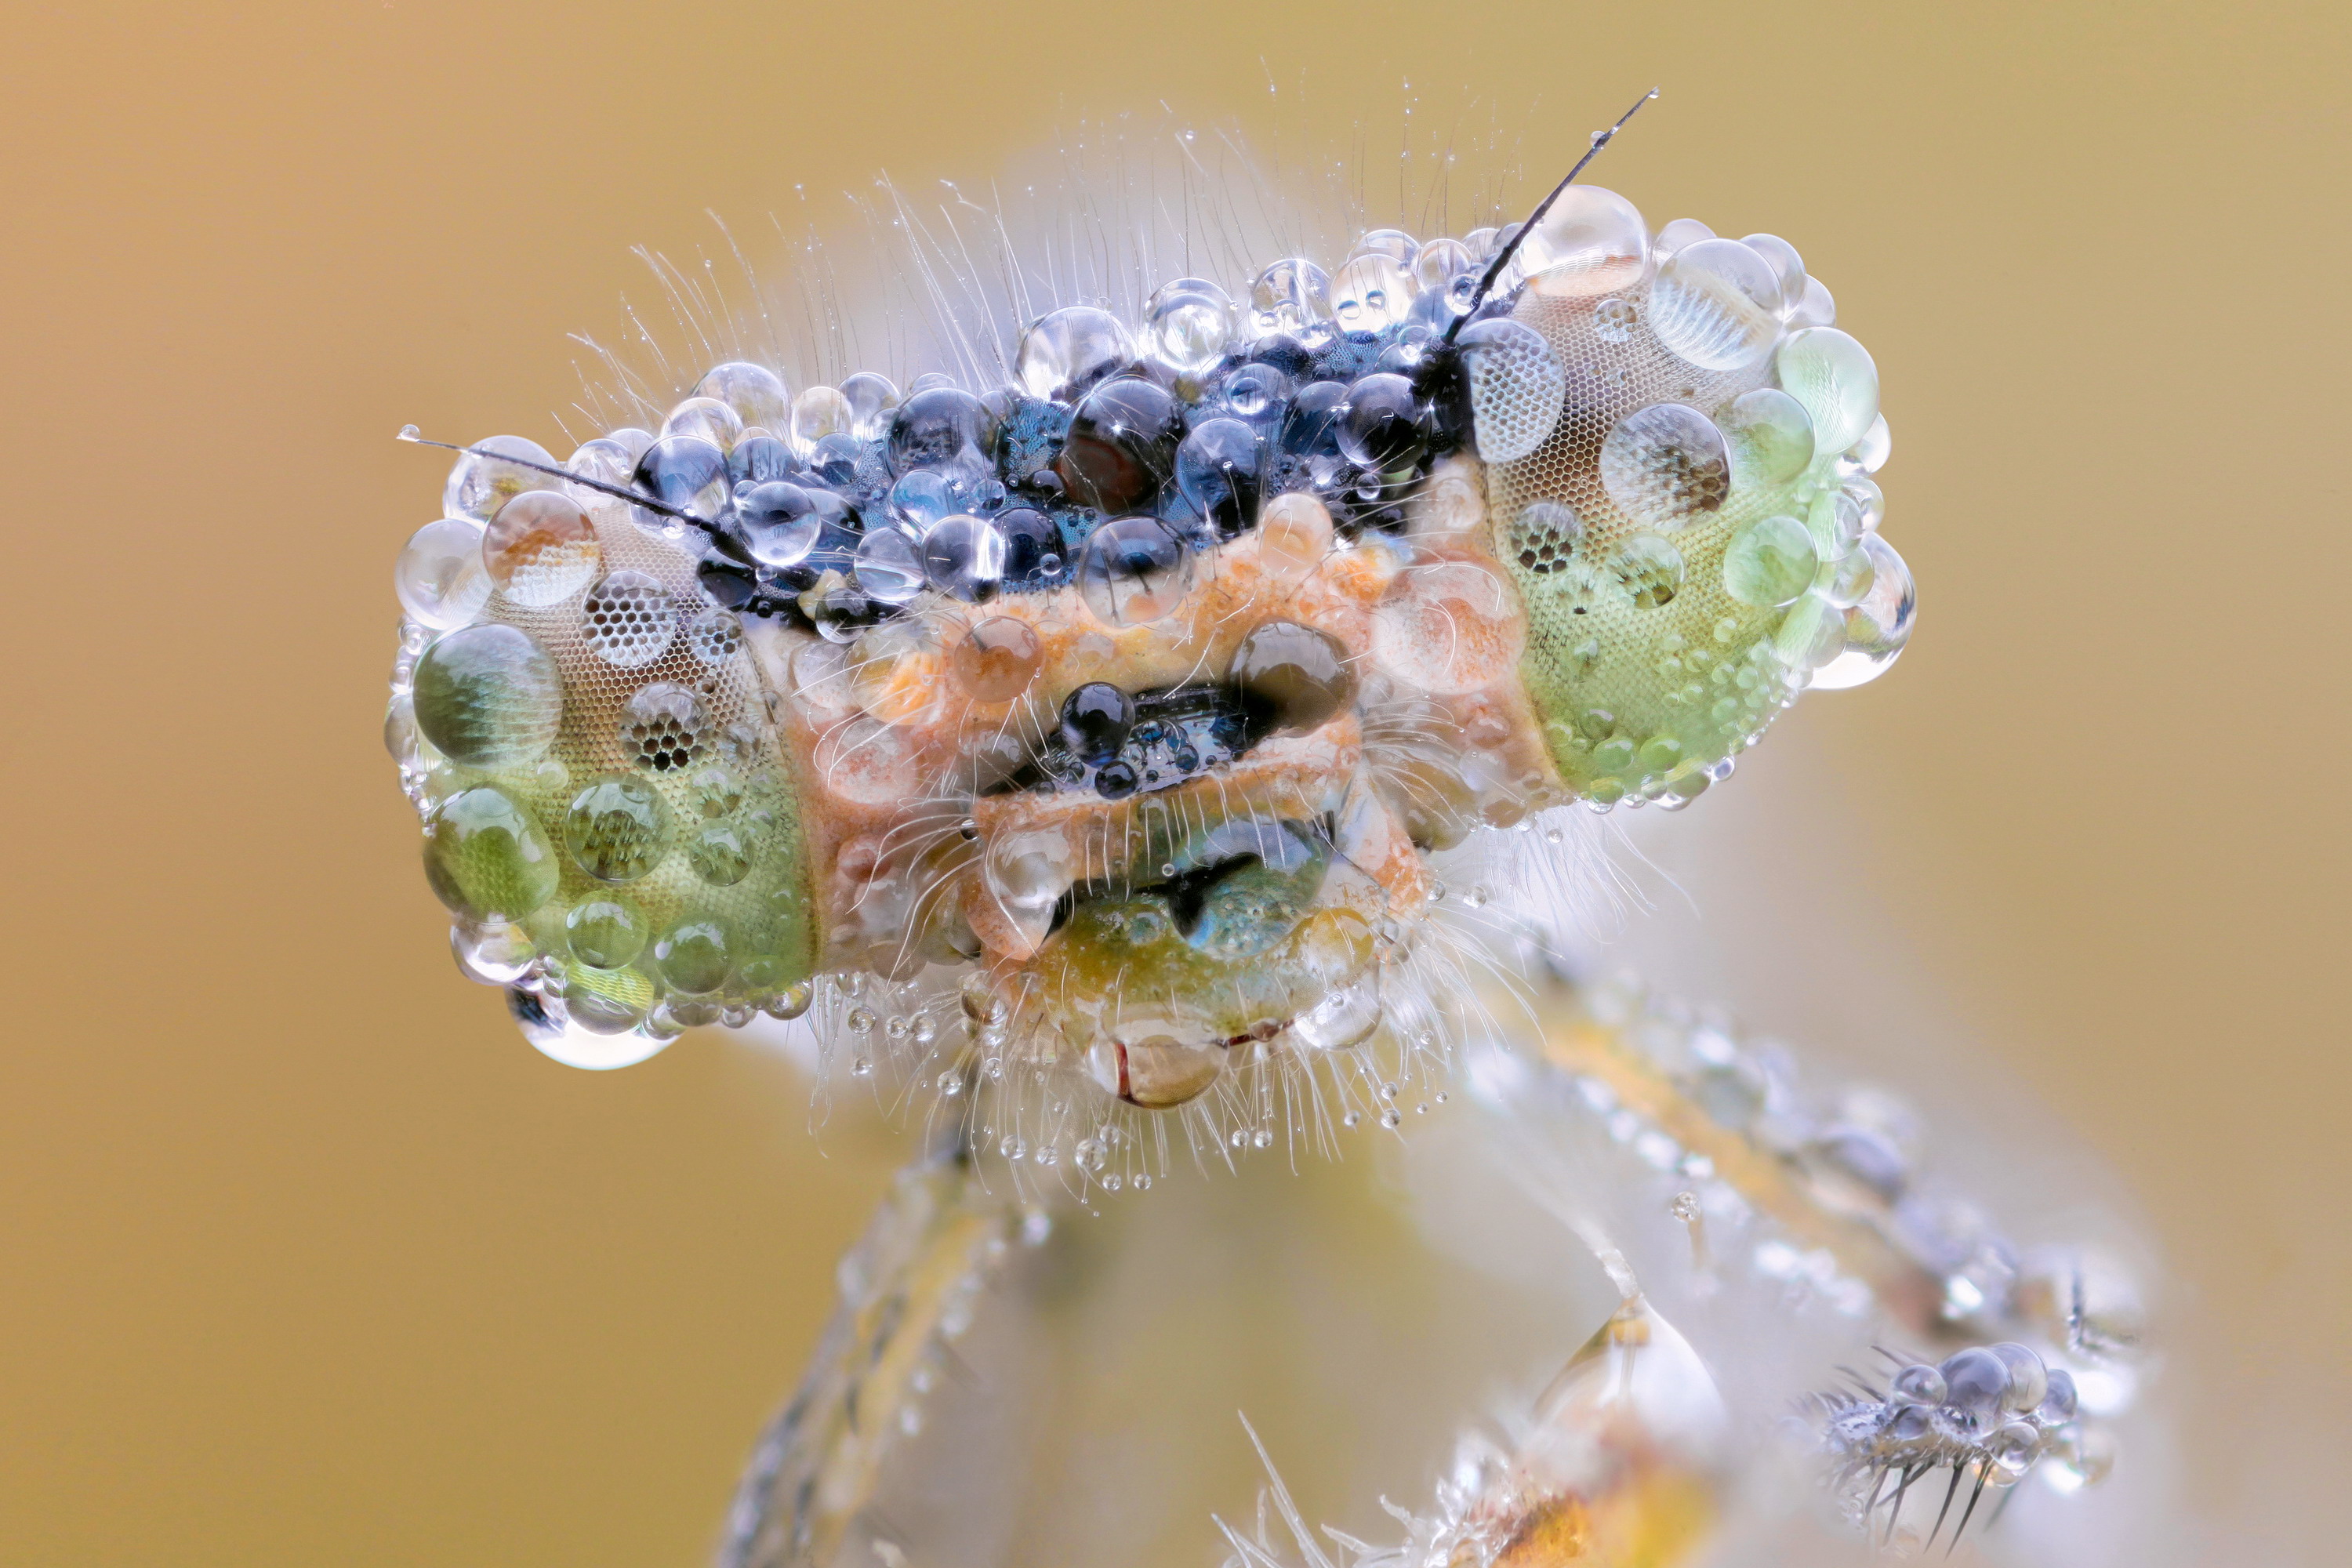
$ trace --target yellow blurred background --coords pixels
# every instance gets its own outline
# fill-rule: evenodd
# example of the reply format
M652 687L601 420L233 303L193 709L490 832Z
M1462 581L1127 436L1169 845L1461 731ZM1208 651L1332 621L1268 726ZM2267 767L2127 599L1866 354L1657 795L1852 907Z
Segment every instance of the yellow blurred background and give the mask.
M2165 1348L2199 1509L2241 1545L2215 1562L2313 1563L2347 1521L2352 1076L2344 1016L2347 506L2347 18L2343 6L1392 5L504 6L248 4L19 9L5 34L5 281L14 672L5 684L10 948L25 986L0 1057L0 1560L23 1564L673 1564L702 1561L752 1435L790 1387L830 1300L832 1268L899 1150L848 1108L813 1132L806 1089L782 1063L728 1037L696 1036L627 1073L577 1074L525 1048L492 994L456 975L378 730L395 621L392 556L435 509L443 468L392 433L555 435L578 384L569 331L609 329L621 294L651 292L629 247L710 248L709 208L750 234L872 179L983 181L1078 120L1130 107L1393 146L1402 109L1509 125L1531 179L1559 169L1642 87L1665 90L1595 174L1649 214L1790 236L1881 363L1895 442L1888 528L1922 584L1923 627L1898 671L1867 691L1803 703L1731 786L1645 839L1704 911L1688 940L1647 940L1676 983L1862 1055L1890 1030L1974 1064L2118 1173L2168 1258Z

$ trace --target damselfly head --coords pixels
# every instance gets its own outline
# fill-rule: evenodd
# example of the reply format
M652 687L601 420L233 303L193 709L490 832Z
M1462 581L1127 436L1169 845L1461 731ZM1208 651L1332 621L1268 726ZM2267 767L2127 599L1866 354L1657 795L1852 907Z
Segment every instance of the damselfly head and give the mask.
M1022 312L985 369L800 386L748 359L711 368L666 416L597 435L565 461L511 436L462 449L436 521L411 541L397 574L407 622L387 734L426 827L426 864L469 974L516 990L526 1030L560 1056L604 1066L646 1055L689 1024L813 1015L865 1065L888 1061L943 1092L1047 1080L1056 1118L990 1136L1099 1173L1105 1114L1218 1104L1213 1136L1263 1137L1284 1118L1239 1078L1257 1064L1334 1074L1347 1118L1394 1119L1399 1079L1443 1046L1466 945L1436 917L1485 903L1485 886L1447 873L1473 839L1519 829L1505 862L1524 887L1582 807L1683 806L1711 787L1802 689L1867 680L1901 652L1914 616L1909 574L1877 531L1886 437L1874 366L1789 243L1648 222L1622 195L1566 183L1518 223L1432 240L1378 228L1338 258L1279 257L1225 277L1197 262L1125 313L1084 301Z

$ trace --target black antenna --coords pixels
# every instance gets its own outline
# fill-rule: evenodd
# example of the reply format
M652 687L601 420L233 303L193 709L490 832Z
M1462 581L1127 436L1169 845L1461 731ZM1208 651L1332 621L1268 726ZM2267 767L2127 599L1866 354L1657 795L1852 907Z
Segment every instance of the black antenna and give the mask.
M1538 205L1510 240L1489 263L1466 309L1450 324L1442 341L1448 345L1454 342L1465 321L1483 304L1496 281L1526 239L1561 195L1645 103L1660 95L1654 86L1633 105L1611 127L1593 135L1590 148L1558 185Z
M403 426L395 437L400 441L459 452L536 471L620 499L650 510L693 525L708 532L717 531L717 523L640 492L555 467L472 446L446 443L423 437L414 424Z

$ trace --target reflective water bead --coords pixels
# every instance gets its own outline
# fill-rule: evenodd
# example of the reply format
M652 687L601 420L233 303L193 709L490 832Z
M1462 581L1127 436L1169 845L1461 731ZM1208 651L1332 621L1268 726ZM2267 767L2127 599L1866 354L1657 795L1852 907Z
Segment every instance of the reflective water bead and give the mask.
M475 923L461 921L451 924L450 934L452 952L461 972L475 984L504 987L528 977L540 956L528 933L511 921L500 921Z
M1671 221L1659 231L1656 239L1657 248L1662 252L1675 251L1696 241L1717 237L1709 226L1696 219L1679 218Z
M1725 411L1720 426L1729 444L1736 479L1742 484L1779 488L1803 472L1814 456L1814 437L1811 417L1797 400L1779 388L1761 387L1741 395Z
M1508 552L1522 569L1541 574L1565 570L1571 564L1582 535L1581 519L1565 501L1543 500L1528 503L1511 522L1507 542Z
M1885 415L1881 413L1862 437L1844 455L1864 475L1874 474L1884 466L1891 453L1891 433Z
M664 934L655 945L655 960L664 978L679 990L692 994L713 993L724 984L732 966L728 934L724 927L715 921L684 922Z
M635 692L625 706L617 731L622 755L635 765L658 773L688 769L704 757L709 740L708 715L698 697L686 688L668 682L654 682Z
M1850 551L1843 559L1828 563L1816 574L1813 586L1831 605L1843 609L1851 608L1865 598L1875 579L1874 567L1868 551L1858 548Z
M1621 344L1629 342L1641 319L1641 309L1634 300L1611 296L1596 302L1593 317L1593 334L1605 343Z
M1832 326L1836 319L1836 310L1832 294L1818 278L1808 276L1802 293L1786 319L1790 329Z
M1181 494L1215 529L1221 538L1231 539L1256 522L1264 480L1266 445L1255 426L1235 418L1212 418L1195 425L1177 448L1173 476Z
M845 433L861 443L880 440L888 429L890 414L899 405L899 393L892 382L877 373L860 372L845 378L839 388L849 413Z
M1005 567L1005 539L992 521L967 515L951 515L940 518L924 533L921 554L927 581L934 590L968 603L982 602L995 595L1002 584Z
M1342 266L1327 287L1331 316L1343 331L1379 332L1402 321L1411 308L1415 292L1412 278L1398 261L1388 255L1376 252L1359 256Z
M711 667L722 667L730 662L742 646L743 637L741 624L733 614L722 608L714 606L702 611L686 624L685 639L688 651L699 661Z
M1458 336L1467 373L1474 443L1481 458L1488 462L1508 461L1533 453L1556 429L1567 393L1567 373L1541 334L1522 323L1507 318L1475 322Z
M991 474L992 466L983 449L991 435L992 421L979 397L955 387L933 387L909 395L890 416L886 452L892 474L902 476L918 470L935 469L955 483L973 484Z
M1226 673L1227 684L1241 694L1255 729L1304 732L1313 731L1350 700L1355 684L1345 647L1324 632L1288 621L1272 620L1252 628L1236 647Z
M604 1036L626 1036L645 1021L657 998L651 977L631 969L600 970L590 968L568 973L564 1004L572 1029Z
M1841 611L1820 594L1808 593L1788 608L1775 632L1772 646L1775 655L1791 670L1809 674L1818 671L1840 655L1844 644L1843 616L1851 612Z
M740 826L727 823L713 823L698 829L687 841L688 863L702 881L715 887L729 887L740 882L750 873L755 860L756 843Z
M1815 671L1811 684L1819 689L1841 689L1863 684L1890 668L1907 643L1916 617L1916 594L1912 577L1898 553L1878 533L1864 535L1857 553L1866 553L1873 574L1871 584L1859 602L1843 612L1843 647Z
M625 442L608 437L597 437L581 444L564 462L565 471L583 478L626 488L642 447L632 448ZM583 487L567 487L568 492L585 506L611 501L613 498Z
M1598 186L1572 185L1562 191L1522 242L1513 263L1536 293L1557 297L1586 297L1615 292L1639 284L1649 267L1647 226L1637 208L1620 195Z
M1402 375L1382 373L1362 376L1349 386L1347 403L1336 431L1340 450L1353 462L1384 474L1412 466L1426 452L1431 430L1429 412L1414 394L1411 382Z
M716 398L698 396L686 399L671 410L666 417L659 435L663 437L697 437L726 449L731 448L742 433L742 421L730 406Z
M1034 914L1050 910L1071 885L1071 852L1066 838L1055 830L1005 832L990 840L983 856L982 876L989 893L1013 910Z
M1841 491L1856 513L1859 529L1865 532L1876 531L1883 521L1885 513L1885 498L1883 490L1874 481L1863 475L1854 475L1844 481Z
M1865 512L1863 500L1841 489L1824 490L1816 496L1807 513L1807 521L1814 538L1819 554L1825 561L1840 560L1851 552L1864 534Z
M1132 729L1137 713L1133 698L1118 687L1106 682L1091 682L1076 688L1064 701L1059 721L1059 737L1071 752L1087 764L1098 767L1116 759Z
M1410 262L1411 273L1419 293L1444 291L1454 279L1474 270L1478 264L1464 241L1450 238L1439 238L1423 245Z
M1767 259L1739 241L1717 238L1696 241L1676 252L1661 268L1649 299L1648 316L1653 333L1673 354L1699 368L1720 371L1738 370L1762 363L1780 337L1784 300L1780 278Z
M564 918L568 942L574 958L593 968L616 969L630 963L643 950L649 933L642 916L627 904L614 900L593 899L574 906Z
M1063 307L1038 319L1024 331L1015 353L1013 380L1033 397L1066 403L1075 401L1097 383L1125 368L1135 357L1135 347L1124 324L1112 313L1093 306Z
M1208 1091L1225 1070L1227 1056L1224 1045L1185 1041L1162 1033L1132 1042L1111 1039L1093 1047L1087 1057L1087 1071L1103 1089L1127 1102L1146 1109L1169 1109L1192 1101Z
M530 813L505 791L486 785L461 791L442 805L427 825L423 853L429 884L441 901L455 912L475 921L519 921L540 908L555 891L560 873L552 847Z
M715 764L697 771L689 782L689 792L697 810L706 818L716 818L731 815L742 803L746 794L740 779L724 764Z
M886 500L887 510L893 518L920 533L943 517L961 510L956 489L945 474L931 468L917 468L896 479Z
M412 696L416 723L425 739L453 761L473 767L505 768L536 761L553 743L562 721L562 690L555 662L529 635L511 626L493 623L464 628L441 637L422 655L414 672Z
M1120 377L1102 383L1081 400L1055 468L1074 501L1112 512L1149 505L1172 471L1175 453L1182 435L1181 416L1171 395L1157 384L1134 377Z
M1186 277L1157 289L1146 303L1140 346L1145 359L1176 374L1198 377L1217 365L1233 333L1234 310L1231 300L1216 284Z
M1872 357L1855 339L1835 328L1822 327L1794 331L1781 345L1775 365L1780 385L1803 404L1814 425L1818 451L1842 452L1857 443L1878 416L1878 377Z
M1191 589L1193 567L1191 552L1158 518L1132 515L1103 525L1087 537L1080 551L1076 575L1082 598L1097 619L1111 626L1133 626L1160 619L1176 610Z
M1685 562L1680 551L1662 536L1642 532L1626 540L1610 559L1612 576L1628 594L1635 608L1652 609L1664 606L1675 597L1685 579Z
M667 587L647 573L626 570L608 574L587 593L582 607L581 633L583 643L604 662L622 668L637 668L652 664L668 650L677 635L678 621L676 602Z
M1266 575L1278 583L1295 583L1314 570L1330 552L1333 535L1332 519L1326 505L1311 493L1295 490L1269 500L1261 510L1256 536L1261 565Z
M502 506L485 530L482 547L486 570L492 584L510 601L539 608L559 603L584 586L595 574L602 560L601 546L586 511L565 494L536 489L520 493Z
M394 566L395 593L404 612L419 624L443 632L469 625L487 602L491 589L482 550L484 524L469 517L448 517L426 524L409 538Z
M870 599L887 605L905 604L919 593L925 583L924 564L915 542L892 527L870 531L860 539L855 553L855 574L858 585Z
M1939 1369L1947 1384L1946 1403L1949 1407L1974 1415L1988 1415L1999 1408L2011 1379L2008 1366L1990 1349L1973 1347L1960 1351L1942 1363Z
M1628 514L1656 528L1677 529L1700 513L1720 509L1729 490L1729 455L1721 431L1699 411L1680 404L1653 404L1624 416L1603 442L1599 465L1601 481L1611 499Z
M1811 587L1820 563L1811 532L1794 518L1778 514L1751 523L1735 535L1725 551L1722 568L1724 589L1733 599L1752 606L1770 608L1791 604Z
M446 482L443 501L444 516L468 516L487 521L513 497L525 491L545 488L557 481L537 469L499 460L503 455L553 468L553 457L537 443L514 436L496 436L473 444L482 455L468 453L459 455Z
M2079 1399L2076 1385L2072 1373L2061 1368L2047 1368L2045 1394L2034 1413L2041 1420L2051 1425L2062 1425L2074 1419L2078 1412Z
M1218 383L1218 403L1232 416L1250 422L1281 416L1293 391L1293 379L1278 367L1270 364L1253 363L1237 366Z
M788 423L791 399L783 382L774 372L755 363L737 361L721 363L708 371L693 390L697 397L719 400L732 409L741 427L761 427L775 433L782 432Z
M654 442L640 458L633 477L635 487L670 508L706 520L717 519L726 508L730 482L726 453L718 444L697 435L667 436Z
M801 479L805 471L786 440L772 434L748 432L728 453L729 479L738 489L771 481Z
M615 773L600 777L577 794L568 805L562 828L566 849L581 869L599 881L616 884L636 880L650 873L666 853L670 812L659 791L644 780Z
M846 397L835 387L819 384L806 388L793 399L787 439L796 457L806 461L819 441L827 436L847 433L854 415Z
M1004 545L1003 577L1005 586L1016 589L1034 587L1058 578L1063 568L1061 532L1045 513L1033 508L1016 507L1004 510L991 519Z
M799 566L817 545L828 525L840 526L846 521L846 508L838 496L821 487L777 480L751 487L735 497L734 530L751 558L763 565L782 569Z
M1404 231L1391 226L1367 231L1350 248L1343 259L1350 261L1367 256L1378 256L1392 261L1402 268L1410 268L1421 248L1420 242Z
M1943 1374L1937 1366L1916 1363L1896 1371L1890 1383L1891 1391L1899 1399L1911 1403L1931 1406L1942 1405L1948 1396L1947 1384Z
M2047 1369L2038 1354L2028 1346L2012 1342L2004 1342L1989 1347L2009 1370L2009 1383L2002 1398L2003 1408L2014 1412L2031 1411L2041 1404L2048 1389Z
M1373 609L1372 650L1381 666L1401 680L1429 692L1452 695L1478 690L1506 677L1517 665L1524 645L1524 623L1515 597L1496 572L1473 562L1448 562L1412 567L1397 574Z
M1288 258L1266 267L1250 285L1250 323L1259 337L1278 332L1295 332L1313 322L1329 319L1328 274L1304 258Z
M1483 265L1490 261L1499 248L1500 243L1498 227L1489 226L1473 229L1462 237L1461 242L1475 262Z
M1806 275L1801 257L1789 242L1774 235L1759 233L1743 237L1740 242L1764 258L1780 282L1784 304L1792 305L1801 298Z
M950 653L948 668L960 686L973 699L988 703L1012 701L1028 689L1043 661L1043 646L1035 631L1024 620L1003 616L982 620L969 629Z

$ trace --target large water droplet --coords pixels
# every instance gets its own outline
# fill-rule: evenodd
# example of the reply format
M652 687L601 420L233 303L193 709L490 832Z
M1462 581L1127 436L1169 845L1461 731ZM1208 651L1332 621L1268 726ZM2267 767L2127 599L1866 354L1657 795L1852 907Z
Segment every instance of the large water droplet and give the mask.
M1513 265L1537 293L1560 297L1584 297L1612 293L1640 282L1648 267L1648 237L1644 219L1633 204L1615 193L1598 186L1572 185L1563 192L1523 240Z
M555 891L560 874L553 848L530 812L505 791L487 785L458 792L437 810L426 828L425 859L428 880L437 897L452 910L474 921L519 921L541 906Z
M468 625L486 604L492 586L483 559L484 526L473 518L455 517L430 522L413 535L399 555L394 571L394 590L404 611L415 620L436 630L449 631Z
M659 791L645 781L626 774L608 774L591 784L572 798L562 824L565 846L574 862L590 876L601 881L616 884L636 880L650 873L666 854L670 813Z
M1024 331L1015 356L1013 379L1031 397L1072 403L1098 382L1126 367L1135 357L1134 345L1124 324L1109 311L1084 305L1061 308L1040 318Z
M474 767L511 767L537 760L554 742L562 720L562 687L554 661L525 632L504 624L467 627L442 637L425 652L415 671L413 693L416 722L425 738L454 761Z
M1661 268L1649 300L1648 315L1653 332L1670 352L1696 367L1717 371L1738 370L1762 363L1780 337L1784 300L1780 278L1769 261L1739 241L1717 238L1698 241L1676 252Z
M1832 453L1846 451L1863 438L1877 416L1879 387L1874 363L1865 349L1853 337L1833 328L1821 327L1793 331L1781 346L1775 366L1780 386L1803 404L1813 422L1818 451Z
M1127 626L1160 619L1177 609L1190 591L1192 575L1192 552L1156 518L1139 516L1118 519L1097 529L1085 541L1076 574L1082 598L1098 620L1110 626Z
M535 489L519 494L501 507L484 532L483 552L488 574L497 589L514 603L537 608L557 604L585 586L595 576L602 561L601 546L585 510L568 496L553 490Z
M1857 552L1866 555L1872 569L1871 584L1859 602L1844 612L1843 647L1815 672L1811 685L1819 689L1846 689L1864 683L1889 668L1906 645L1916 618L1916 593L1909 571L1895 550L1875 532L1864 537Z
M1734 536L1725 552L1722 569L1725 591L1737 602L1767 609L1792 603L1811 587L1820 564L1811 531L1795 518L1777 514L1753 522Z
M1620 422L1603 443L1599 466L1603 487L1615 504L1638 521L1661 529L1679 528L1699 514L1719 509L1729 492L1729 453L1721 431L1699 411L1680 404L1662 403L1638 409Z

